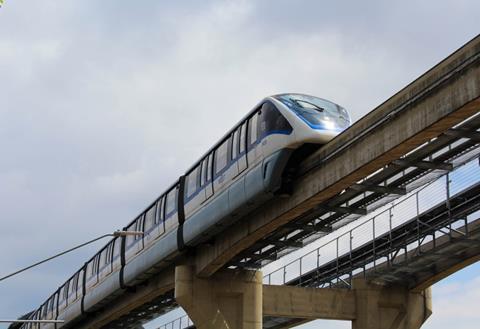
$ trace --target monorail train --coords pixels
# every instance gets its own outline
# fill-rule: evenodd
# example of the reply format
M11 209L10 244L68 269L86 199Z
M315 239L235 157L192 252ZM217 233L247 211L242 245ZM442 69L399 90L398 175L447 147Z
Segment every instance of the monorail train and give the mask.
M297 164L313 146L326 143L351 125L349 115L343 107L323 99L301 94L279 94L264 99L226 134L183 175L123 229L129 231L143 231L143 236L114 237L63 284L36 310L30 314L29 319L64 320L64 324L23 324L20 328L62 328L103 307L130 287L134 287L173 261L185 250L209 240L226 227L277 194L288 194L290 190L291 173Z

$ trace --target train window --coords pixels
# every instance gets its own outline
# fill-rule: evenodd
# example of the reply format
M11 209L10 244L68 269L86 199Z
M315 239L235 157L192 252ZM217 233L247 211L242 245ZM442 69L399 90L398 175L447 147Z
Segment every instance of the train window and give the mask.
M64 285L60 288L59 293L59 301L62 302L65 300L65 292L67 289L66 285Z
M145 219L144 226L145 232L149 232L154 226L155 225L156 211L156 204L154 204L148 209L145 215Z
M292 129L291 125L289 123L286 119L278 110L273 104L266 102L262 107L262 117L261 132L262 136L273 132L276 133L283 133L287 134L291 133Z
M66 282L64 287L65 287L63 292L64 294L63 298L66 300L68 296L69 281Z
M232 160L234 160L236 159L238 155L239 137L239 129L238 129L233 133L232 146L232 153L231 151L232 157L231 155Z
M109 262L108 256L108 252L109 248L107 247L103 249L100 254L100 268L102 268L108 264Z
M199 167L198 166L193 170L191 171L187 177L187 197L189 197L193 195L196 191L197 190L198 172Z
M92 277L96 275L97 274L96 267L96 256L91 262L90 273L90 277Z
M227 163L227 159L229 140L231 139L227 139L216 149L215 154L215 173L218 174L226 167Z
M249 136L250 144L254 144L257 140L257 128L258 114L260 112L255 113L249 120L248 127L249 125Z
M75 292L76 290L76 286L78 279L78 272L70 281L69 291L69 295Z
M207 158L206 161L207 165L205 166L206 176L206 183L212 180L212 176L213 160L213 153L210 153Z
M175 187L167 194L166 209L166 213L165 211L166 216L170 215L172 212L176 210L177 206L177 192L178 188L176 187Z
M144 223L144 215L142 214L136 221L136 226L135 230L138 231L143 231ZM134 240L141 239L141 236L136 235Z
M92 272L93 264L91 261L87 264L86 271L86 277L89 278L92 276Z
M50 300L50 302L48 308L49 312L53 312L54 304L55 299L53 295Z
M83 284L86 272L85 271L85 267L82 267L78 273L78 278L77 282L78 282L77 286L77 290L82 290L83 286Z
M113 242L114 243L113 258L115 258L119 256L120 254L121 243L121 239L119 238L115 238Z
M95 273L98 273L100 265L100 253L98 253L96 257L95 268Z
M162 196L160 200L157 201L157 207L156 218L156 222L157 224L163 221L164 213L163 214L165 196Z
M203 162L205 161L201 160L197 167L197 188L199 189L201 188L203 184L202 180L204 171L203 166Z
M239 153L242 154L245 150L246 132L246 122L242 124L240 132L239 147Z
M206 157L204 160L202 160L200 180L200 186L202 186L206 183L206 179L207 161L208 161Z
M135 240L135 236L133 235L129 235L125 237L126 241L126 245L127 247L131 245ZM128 226L126 230L129 231L136 231L136 223L138 219L136 220Z
M114 246L114 242L113 240L109 243L108 252L108 256L109 262L111 262L113 257L113 250Z
M204 160L202 168L203 168L202 173L202 185L206 184L207 182L211 180L212 159L213 158L212 154L209 154Z

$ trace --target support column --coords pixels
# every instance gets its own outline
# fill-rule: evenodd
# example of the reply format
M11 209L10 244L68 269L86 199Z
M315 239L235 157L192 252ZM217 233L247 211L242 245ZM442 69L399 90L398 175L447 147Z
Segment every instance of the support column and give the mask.
M431 290L428 288L421 292L412 292L404 287L387 287L370 283L362 279L354 279L353 284L353 288L355 292L356 304L356 319L352 321L352 329L419 329L432 313L431 296Z
M262 273L258 271L247 271L227 270L219 272L211 277L205 279L196 277L194 266L177 266L175 270L175 298L177 302L186 312L194 323L197 329L262 329Z

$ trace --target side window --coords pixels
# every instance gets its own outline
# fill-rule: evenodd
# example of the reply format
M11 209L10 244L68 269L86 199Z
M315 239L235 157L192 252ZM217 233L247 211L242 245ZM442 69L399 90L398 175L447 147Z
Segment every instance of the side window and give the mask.
M100 268L103 268L107 263L107 252L108 248L104 248L100 253Z
M83 267L78 273L79 273L77 282L78 282L77 286L77 290L81 290L83 286L83 283L85 272Z
M119 257L120 255L121 243L121 239L119 238L115 238L113 242L114 243L113 258Z
M108 246L108 252L107 256L108 258L108 262L111 263L112 261L113 255L114 241L111 241Z
M197 185L198 177L197 177L199 166L197 166L194 170L190 172L190 173L187 177L187 197L189 197L193 195L196 191L197 189Z
M205 182L206 184L207 178L206 178L208 163L208 157L202 161L201 171L200 186L204 186Z
M176 210L177 206L177 187L174 187L167 195L166 210L165 215L166 213L166 217Z
M142 216L139 217L127 227L127 231L140 231L142 228ZM138 240L140 236L134 235L128 235L126 238L126 246L129 246L135 242L135 240Z
M242 124L240 132L239 147L239 152L241 155L244 151L245 153L246 131L246 122Z
M66 300L68 296L69 281L67 281L64 286L63 297L64 300Z
M55 297L54 297L55 295L51 297L49 307L49 312L52 312L54 308Z
M211 181L212 180L212 176L213 160L213 153L210 153L208 157L208 162L207 177L207 181Z
M96 264L95 273L98 273L99 272L100 262L100 254L97 254L96 260Z
M236 159L238 155L239 139L239 129L238 129L233 133L232 146L232 150L231 155L232 153L231 159L234 160Z
M227 161L228 147L230 139L226 139L215 151L215 173L218 174L227 166Z
M144 228L145 232L149 232L152 227L154 227L155 223L156 213L156 203L150 207L147 211L145 215L145 217Z
M256 112L249 120L249 125L248 123L249 129L249 139L250 145L254 144L257 140L257 132L258 112Z
M155 221L157 224L163 221L164 215L164 206L165 196L162 196L157 202L156 220Z
M69 295L70 295L74 292L76 291L76 287L78 279L78 272L70 281L69 291Z
M91 278L93 274L93 268L94 268L93 264L93 260L92 260L88 262L86 272L87 279Z
M59 291L59 301L62 302L65 300L65 293L67 289L67 285L66 284L62 286Z
M143 214L138 218L137 218L136 222L136 226L135 230L138 231L143 231L144 223L144 214ZM135 240L137 240L141 238L141 236L135 236Z
M265 103L262 107L262 134L268 134L273 132L276 133L284 133L288 134L292 132L292 127L286 119L273 104L269 103Z

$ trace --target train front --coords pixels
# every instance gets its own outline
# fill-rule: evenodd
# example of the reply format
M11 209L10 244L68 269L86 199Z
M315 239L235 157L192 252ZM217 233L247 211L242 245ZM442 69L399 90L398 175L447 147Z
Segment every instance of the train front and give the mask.
M296 134L297 140L308 143L326 143L332 139L350 126L350 117L347 111L342 107L332 102L317 97L301 94L281 94L272 96L290 111L291 115L287 119L291 122L296 122L294 129Z

